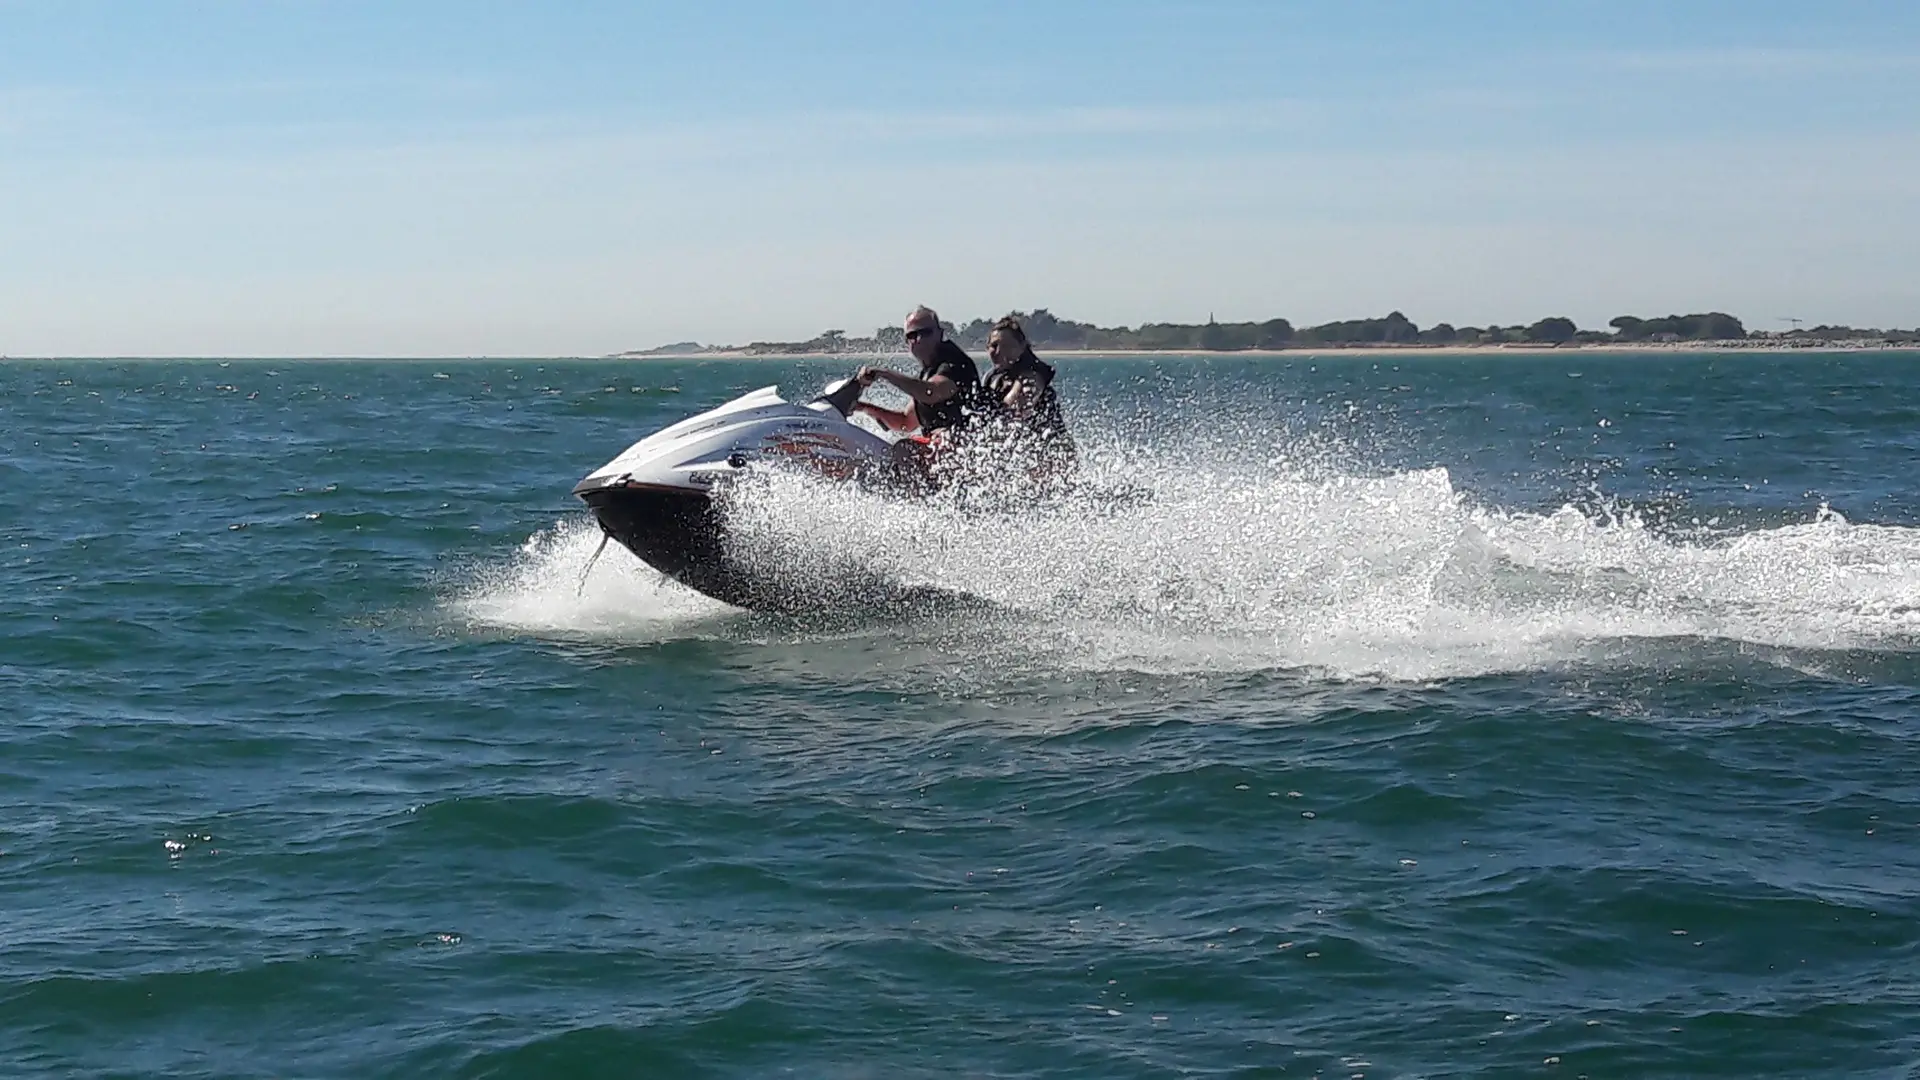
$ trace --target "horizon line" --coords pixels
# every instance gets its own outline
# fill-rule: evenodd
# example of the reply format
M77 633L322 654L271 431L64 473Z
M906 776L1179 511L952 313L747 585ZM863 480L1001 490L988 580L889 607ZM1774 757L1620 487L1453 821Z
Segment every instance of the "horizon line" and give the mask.
M1747 339L1594 342L1557 344L1545 342L1451 343L1327 343L1277 348L1208 349L1195 347L1163 348L1119 347L1115 348L1051 347L1044 351L1096 357L1179 356L1305 356L1332 353L1549 353L1646 352L1697 353L1914 351L1920 343L1878 340L1840 339L1796 344L1784 339L1751 337ZM598 354L454 355L363 354L347 355L305 354L254 354L0 355L0 363L97 362L204 362L208 363L349 362L576 362L717 359L766 360L908 355L904 348L881 353L870 350L749 352L750 346L728 346L681 352L634 351Z

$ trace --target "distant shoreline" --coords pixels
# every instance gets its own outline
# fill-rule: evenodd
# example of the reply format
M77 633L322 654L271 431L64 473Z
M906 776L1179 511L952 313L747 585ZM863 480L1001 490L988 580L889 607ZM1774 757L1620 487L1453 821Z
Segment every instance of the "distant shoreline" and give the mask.
M1526 325L1456 326L1445 321L1423 329L1397 309L1382 317L1341 320L1299 328L1283 317L1257 321L1186 323L1148 322L1136 326L1105 327L1058 316L1043 307L1029 312L1015 311L1001 319L941 324L950 340L977 351L985 348L992 333L1008 319L1024 331L1021 336L1041 353L1079 352L1121 356L1161 353L1203 355L1228 354L1270 355L1359 349L1448 351L1493 348L1536 350L1629 346L1637 348L1670 346L1709 350L1755 348L1869 348L1920 344L1920 328L1908 330L1821 324L1802 329L1799 319L1789 331L1748 331L1739 318L1721 311L1644 318L1623 314L1608 321L1609 330L1583 329L1565 316L1550 316ZM683 340L612 354L616 358L705 355L727 356L897 355L905 351L904 335L899 327L883 326L864 336L830 328L806 340L759 340L736 345Z
M1073 347L1037 347L1039 355L1091 359L1159 356L1225 358L1293 358L1466 357L1500 355L1541 356L1667 354L1815 354L1920 351L1920 343L1864 341L1824 342L1809 344L1752 340L1742 341L1600 343L1556 346L1533 343L1470 345L1406 345L1298 346L1281 349L1112 349ZM905 357L905 351L801 351L773 352L736 348L678 352L647 351L597 355L531 354L403 355L26 355L0 357L0 363L97 362L197 362L220 363L385 362L432 363L582 361L592 362L681 361L709 359L786 361L842 359L852 363L879 362ZM976 359L984 363L986 357L975 349Z
M1704 353L1765 353L1770 354L1847 352L1920 351L1920 344L1858 341L1805 344L1753 339L1741 341L1599 343L1556 346L1533 343L1470 345L1408 345L1301 346L1278 349L1113 349L1074 347L1035 347L1041 356L1108 357L1184 356L1268 358L1418 356L1455 357L1518 354L1530 355ZM606 355L600 359L624 361L722 359L778 360L843 358L857 360L903 356L904 352L847 351L843 352L805 351L771 352L748 349L715 349L683 352L632 352Z

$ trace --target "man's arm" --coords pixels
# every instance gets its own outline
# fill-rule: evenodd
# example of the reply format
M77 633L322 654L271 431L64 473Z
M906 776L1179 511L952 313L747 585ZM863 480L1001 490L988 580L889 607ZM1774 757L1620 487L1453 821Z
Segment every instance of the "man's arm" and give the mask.
M892 431L911 431L919 426L916 410L910 405L906 411L894 411L862 401L855 404L855 408L873 418L885 428Z
M936 375L929 379L922 379L881 368L873 370L876 378L885 380L908 395L918 404L937 405L952 399L959 393L959 385L946 375Z

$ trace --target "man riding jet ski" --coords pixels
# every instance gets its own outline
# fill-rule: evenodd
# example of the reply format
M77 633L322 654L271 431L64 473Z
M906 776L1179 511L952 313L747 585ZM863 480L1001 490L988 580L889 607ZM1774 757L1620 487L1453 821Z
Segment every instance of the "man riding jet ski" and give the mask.
M922 304L907 316L902 329L910 352L921 366L918 378L880 367L863 367L855 378L863 388L881 380L889 383L912 399L906 410L896 411L858 400L853 407L875 419L886 430L911 434L894 445L900 476L935 484L941 480L938 457L953 448L953 440L966 428L981 400L981 385L977 365L958 345L946 338L936 312Z
M927 593L860 573L769 565L728 543L724 498L744 469L755 462L797 467L836 481L853 481L894 494L923 495L943 482L942 461L980 404L978 370L967 354L943 336L937 314L922 306L906 317L907 345L921 364L918 378L869 366L810 402L796 405L781 398L775 386L760 389L647 436L579 482L573 492L590 507L605 533L654 568L701 593L733 605L756 610L799 612L849 606L894 608L925 600ZM859 401L863 389L883 379L909 395L912 404L898 412ZM848 420L857 408L894 432L921 432L891 441Z

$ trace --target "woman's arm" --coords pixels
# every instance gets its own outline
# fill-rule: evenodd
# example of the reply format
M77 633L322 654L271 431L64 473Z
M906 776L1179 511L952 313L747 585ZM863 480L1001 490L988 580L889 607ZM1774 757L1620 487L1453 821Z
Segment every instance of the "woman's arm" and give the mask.
M1003 403L1009 410L1018 415L1024 415L1031 411L1038 401L1045 387L1044 383L1038 376L1029 374L1016 377L1012 385L1003 397Z

